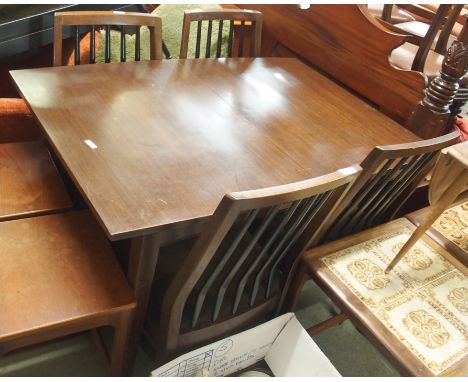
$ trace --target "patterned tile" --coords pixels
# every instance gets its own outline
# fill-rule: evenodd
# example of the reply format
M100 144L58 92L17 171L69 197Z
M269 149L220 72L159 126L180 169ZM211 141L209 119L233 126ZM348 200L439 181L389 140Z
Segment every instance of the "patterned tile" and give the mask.
M384 308L374 313L379 320L426 366L436 375L440 373L468 354L468 345L466 328L447 310L445 306L436 304L425 296L419 293L411 293L388 305Z
M460 321L460 326L468 335L468 278L459 271L457 270L449 273L418 291L421 294L426 296L427 300L433 301L435 305L443 307L443 309L451 314L455 320Z
M383 271L409 237L412 231L408 228L402 228L393 232L389 232L367 241L326 256L320 260L343 282L352 293L358 297L383 325L401 341L403 345L436 375L445 370L468 354L468 277L458 270L441 255L443 249L438 246L433 247L421 239L387 276Z
M455 269L445 258L423 241L419 241L416 245L388 275L383 272L390 261L409 237L412 232L408 229L403 229L398 231L385 234L373 239L327 256L321 259L327 266L369 309L374 310L384 306L397 298L430 282Z
M447 273L455 269L453 265L444 258L438 251L421 239L413 247L396 266L393 270L403 279L404 279L415 288L420 287L437 279ZM396 255L409 238L413 230L407 229L402 229L388 234L375 239L376 243L371 243L383 256L385 263L388 264Z
M346 249L322 258L322 260L327 266L369 309L374 310L385 305L407 293L411 285L394 273L387 275L383 272L387 264L382 258L381 254L373 248L373 243L366 242Z
M446 210L432 226L435 229L448 239L465 251L468 252L468 202L466 202Z

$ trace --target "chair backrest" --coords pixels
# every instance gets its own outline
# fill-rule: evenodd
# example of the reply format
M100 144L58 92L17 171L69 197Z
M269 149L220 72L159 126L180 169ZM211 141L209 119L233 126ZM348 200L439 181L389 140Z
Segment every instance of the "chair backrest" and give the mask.
M343 200L344 208L341 213L336 215L330 228L324 237L324 241L332 241L389 221L395 216L399 209L433 167L441 149L455 144L459 138L459 132L453 132L441 137L410 143L375 147L361 164L363 171Z
M455 5L440 4L432 20L429 28L426 34L420 43L412 64L412 70L417 71L424 72L424 68L427 57L434 41L440 30L440 33L435 48L435 52L444 55L447 49L447 45L454 26L458 18L463 7L463 4Z
M197 22L195 58L199 58L204 55L205 59L211 56L213 21L217 21L216 25L217 29L216 36L216 50L215 57L218 58L222 56L223 35L223 26L228 23L229 27L228 38L226 50L227 57L237 56L242 57L245 55L246 45L249 44L249 54L252 58L260 55L262 24L262 14L256 11L237 9L196 9L185 11L184 15L180 53L180 58L187 58L191 25L193 21ZM207 20L208 26L206 36L206 41L205 52L201 52L202 30L202 22Z
M162 59L162 25L161 18L155 15L133 12L107 11L79 11L75 12L56 12L54 18L54 66L62 66L62 43L63 27L68 26L75 26L75 50L74 59L75 65L80 64L80 37L83 32L90 32L90 62L95 64L96 54L96 41L95 37L96 27L102 26L106 29L105 48L105 63L110 62L111 58L111 41L110 34L111 26L119 26L121 35L120 52L120 61L126 61L126 45L125 34L132 33L136 33L135 42L135 61L140 61L140 26L147 26L150 31L150 59Z
M181 328L183 315L191 322L190 329L193 338L204 341L226 333L227 329L239 328L247 323L255 322L273 312L278 312L281 306L294 269L301 253L307 246L316 241L326 226L329 215L339 203L343 194L362 169L356 165L321 177L281 186L251 191L230 193L223 198L207 226L200 236L172 281L163 299L161 318L161 334L164 338L166 350L176 350ZM209 332L202 330L209 325Z

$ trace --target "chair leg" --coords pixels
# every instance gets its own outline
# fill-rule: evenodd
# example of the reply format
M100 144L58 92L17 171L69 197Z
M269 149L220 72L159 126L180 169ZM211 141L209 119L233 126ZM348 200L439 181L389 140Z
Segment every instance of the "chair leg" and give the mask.
M133 317L134 310L130 310L132 311L127 311L120 314L114 327L115 330L113 344L111 352L110 363L110 372L112 376L123 376L124 370L128 370L132 368L126 368L126 353L129 341L130 330L130 326L132 322L131 318Z
M296 272L293 279L288 292L289 296L288 301L285 303L288 304L284 307L290 312L294 311L296 307L302 290L305 283L309 278L306 268L301 262L297 267Z
M311 336L313 336L329 328L340 324L349 318L343 313L342 313L338 315L330 318L318 324L307 329L306 328L307 333Z

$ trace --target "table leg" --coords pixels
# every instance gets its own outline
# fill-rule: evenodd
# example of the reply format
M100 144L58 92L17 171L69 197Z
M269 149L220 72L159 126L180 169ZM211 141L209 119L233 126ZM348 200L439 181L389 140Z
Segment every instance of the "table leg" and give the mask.
M124 375L131 375L135 360L147 310L159 252L160 242L160 238L157 234L153 234L132 239L127 277L134 291L137 304L134 315L129 344L127 354L125 358Z

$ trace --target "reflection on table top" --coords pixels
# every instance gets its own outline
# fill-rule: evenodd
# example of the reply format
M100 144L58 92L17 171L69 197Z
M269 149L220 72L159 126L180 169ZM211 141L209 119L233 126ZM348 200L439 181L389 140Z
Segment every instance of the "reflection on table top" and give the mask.
M284 58L172 60L23 70L12 72L13 78L43 128L49 141L111 239L132 237L170 227L178 223L211 215L225 192L262 188L318 176L361 161L374 146L415 141L417 137L336 84L295 59Z

